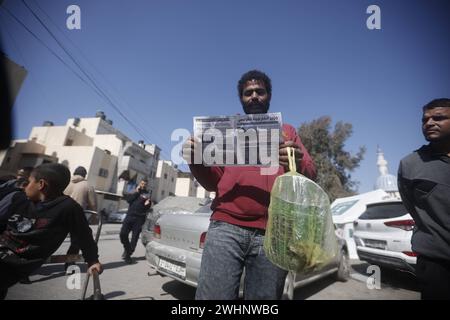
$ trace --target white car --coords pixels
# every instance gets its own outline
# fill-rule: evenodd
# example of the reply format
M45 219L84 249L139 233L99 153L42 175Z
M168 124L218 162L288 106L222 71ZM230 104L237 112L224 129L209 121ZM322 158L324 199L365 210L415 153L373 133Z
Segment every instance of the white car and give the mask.
M385 201L369 204L368 203L366 211L354 222L354 237L357 247L357 252L360 259L376 265L397 269L414 273L416 264L416 253L412 252L411 247L411 238L414 227L414 221L405 208L400 200L395 201Z
M164 214L158 219L154 226L154 235L148 243L146 247L146 258L150 267L162 275L170 277L185 284L196 287L199 274L203 250L212 212L209 204L200 208L194 213L190 215L176 213L172 214ZM350 264L348 258L347 248L344 240L337 235L336 240L340 249L338 256L325 266L316 272L304 275L296 274L290 274L286 281L284 296L289 299L293 298L294 289L327 276L334 275L336 280L346 282L350 273ZM243 279L241 279L241 295L243 290Z
M346 240L350 260L351 259L358 259L357 251L355 242L353 238L354 228L354 222L366 209L366 204L385 200L391 197L384 191L380 189L348 197L339 198L334 201L331 206L332 217L337 229L338 234Z
M151 240L154 234L154 225L157 219L161 216L167 214L191 214L198 209L203 206L210 203L212 199L204 198L191 197L175 196L170 196L163 199L158 203L153 206L150 211L147 215L146 220L142 228L141 239L144 246Z

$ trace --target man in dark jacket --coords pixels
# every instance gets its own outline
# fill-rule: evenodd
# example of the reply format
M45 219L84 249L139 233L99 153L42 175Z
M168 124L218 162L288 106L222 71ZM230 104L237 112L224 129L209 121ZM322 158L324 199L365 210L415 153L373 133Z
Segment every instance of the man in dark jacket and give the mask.
M401 160L398 173L398 184L401 197L405 206L415 222L412 239L412 250L418 254L416 269L416 273L421 291L421 299L450 299L450 99L435 99L423 107L422 130L425 138L429 143Z
M88 272L102 272L102 267L98 259L98 249L91 232L82 208L70 197L63 195L63 191L70 181L70 172L64 165L51 163L42 165L34 169L29 178L29 182L25 189L25 193L29 200L27 208L13 213L8 222L6 230L0 234L0 298L5 298L8 288L37 269L58 249L69 233L76 235L84 257L89 267Z
M129 204L129 208L126 216L123 222L120 234L120 240L124 247L124 251L122 258L128 263L132 263L131 255L134 253L142 228L146 218L146 214L149 210L151 206L150 194L147 188L148 181L146 179L142 179L139 184L134 193L124 195ZM129 240L130 231L132 233L131 242Z

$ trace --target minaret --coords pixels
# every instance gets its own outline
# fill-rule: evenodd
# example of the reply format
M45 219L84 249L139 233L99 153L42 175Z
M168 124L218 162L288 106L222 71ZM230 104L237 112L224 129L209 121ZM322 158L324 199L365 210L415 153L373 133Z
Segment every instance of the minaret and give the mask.
M377 146L377 164L380 175L378 177L375 185L375 189L381 189L388 193L391 197L400 198L397 184L397 179L393 174L389 174L388 167L388 163L384 157L384 154L379 146Z
M388 162L385 160L384 155L384 154L379 146L377 146L377 157L378 155L377 164L378 168L381 176L389 174L388 173Z

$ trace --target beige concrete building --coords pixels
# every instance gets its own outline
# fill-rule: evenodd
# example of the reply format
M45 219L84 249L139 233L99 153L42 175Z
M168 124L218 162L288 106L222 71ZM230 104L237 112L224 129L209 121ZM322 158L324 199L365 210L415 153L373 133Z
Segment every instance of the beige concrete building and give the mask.
M33 141L23 140L14 140L8 150L0 151L0 176L13 174L14 176L19 168L30 166L34 167L44 163L57 162L57 158L50 155L45 154L45 146L44 146Z
M152 195L152 200L156 202L160 201L166 197L175 195L175 191L177 180L178 171L177 166L172 161L164 160L159 160L155 179L155 191Z
M199 184L198 183L197 189L197 193L196 197L199 198L209 198L214 199L215 197L215 192L212 192L208 191L205 189Z
M183 172L179 171L177 175L175 190L175 195L178 196L184 196L197 197L197 188L199 184L196 182L193 176L190 172Z
M118 178L124 171L128 171L128 176L137 183L142 178L149 179L149 190L154 193L154 183L160 152L160 148L151 144L145 145L142 140L137 144L112 126L112 121L107 119L103 112L97 112L96 116L91 118L69 118L64 126L55 126L51 121L46 121L42 126L33 127L27 140L20 140L14 141L8 150L0 152L0 174L14 173L22 166L34 166L47 162L58 162L67 165L72 173L77 166L84 166L88 172L87 179L96 190L109 195L114 194L121 195L126 187L126 181Z

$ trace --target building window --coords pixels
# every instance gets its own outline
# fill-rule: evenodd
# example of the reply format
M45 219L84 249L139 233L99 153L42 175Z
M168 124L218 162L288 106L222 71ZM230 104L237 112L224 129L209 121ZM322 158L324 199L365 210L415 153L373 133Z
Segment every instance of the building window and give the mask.
M7 157L6 162L6 163L10 163L11 159L11 157Z
M107 178L108 176L108 170L106 169L100 168L98 176L99 175L101 177Z
M164 174L164 179L167 179L167 173Z
M163 196L165 195L165 191L163 189L161 192L162 197Z
M172 176L171 181L172 182L174 182L174 178Z
M72 139L67 139L65 145L66 146L72 146L74 142Z

